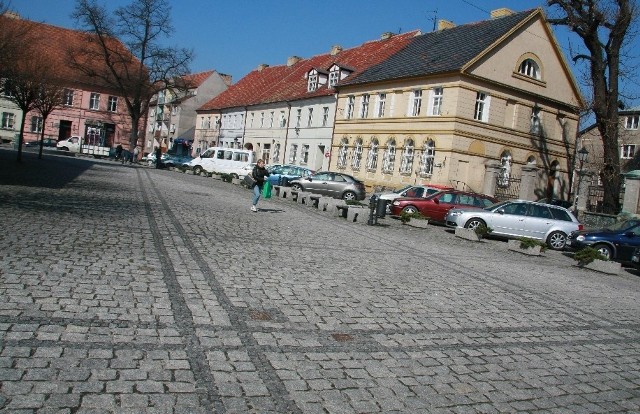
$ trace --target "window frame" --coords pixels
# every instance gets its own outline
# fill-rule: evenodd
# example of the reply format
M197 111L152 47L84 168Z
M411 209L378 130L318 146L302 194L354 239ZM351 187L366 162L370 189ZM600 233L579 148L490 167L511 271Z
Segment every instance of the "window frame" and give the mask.
M99 110L100 106L100 94L95 92L92 92L90 96L89 105L89 109L92 110Z
M0 128L10 130L14 130L15 126L15 121L16 117L14 113L10 112L2 112L2 116L1 121Z
M376 117L379 118L383 118L385 114L386 104L386 96L387 94L383 92L379 93L378 94L378 98L376 108Z
M361 98L360 118L363 119L368 118L369 107L370 95L368 94L363 94Z
M115 96L111 96L111 94L108 98L107 109L108 112L117 112L117 104L118 98Z
M633 159L635 154L636 146L635 144L622 144L620 148L620 158L623 159Z

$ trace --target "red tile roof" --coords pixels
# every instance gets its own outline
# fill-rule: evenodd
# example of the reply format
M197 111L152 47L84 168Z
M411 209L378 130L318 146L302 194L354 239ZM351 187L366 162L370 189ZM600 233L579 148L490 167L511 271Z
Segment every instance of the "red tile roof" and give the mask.
M205 80L211 76L215 72L212 70L208 71L193 74L189 74L182 77L187 86L191 88L196 88L200 86Z
M53 69L51 72L55 79L66 86L79 85L108 88L107 84L87 75L69 64L71 50L89 50L95 43L90 42L91 35L86 32L59 27L18 18L13 18L0 15L0 30L6 30L9 34L13 30L26 33L25 46L32 55L38 56L38 60L46 63L48 67ZM121 42L115 39L109 39L110 47L120 53L125 59L128 65L138 65L138 60L126 48ZM106 72L106 65L100 61L93 61L89 63L96 71ZM80 61L82 56L75 55Z
M329 88L327 84L321 85L313 92L307 92L307 79L304 75L312 69L316 69L327 72L334 63L343 68L347 68L353 71L347 79L357 75L368 68L379 63L405 47L420 32L416 31L395 35L385 39L367 42L354 48L343 50L336 54L329 53L301 60L290 66L283 65L254 70L240 80L234 85L202 106L198 111L214 110L260 104L304 99L321 96L327 96L336 93L335 89Z

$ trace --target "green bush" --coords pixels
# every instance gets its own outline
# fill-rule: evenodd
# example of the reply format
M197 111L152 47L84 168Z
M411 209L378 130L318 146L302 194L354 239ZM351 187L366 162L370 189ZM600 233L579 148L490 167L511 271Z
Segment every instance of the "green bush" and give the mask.
M403 224L404 224L408 223L411 219L422 220L427 220L430 218L425 216L424 216L418 212L413 213L409 213L404 211L402 211L400 215L400 219Z
M537 246L540 246L540 251L543 252L547 249L547 245L545 243L535 239L524 237L516 239L520 241L520 243L519 248L524 249L533 248Z
M233 175L229 174L223 173L224 174L220 174L221 180L225 182L231 182L233 177L231 176Z
M490 233L494 230L490 228L483 224L481 224L474 229L474 232L481 238L486 236L490 234Z
M608 259L600 253L597 249L590 247L585 247L574 254L573 259L577 261L579 266L583 266L588 264L596 260L602 260L607 261Z

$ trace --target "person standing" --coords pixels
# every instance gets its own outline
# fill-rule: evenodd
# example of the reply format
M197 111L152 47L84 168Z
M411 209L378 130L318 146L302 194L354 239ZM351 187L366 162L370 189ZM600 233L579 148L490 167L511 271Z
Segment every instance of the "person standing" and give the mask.
M138 160L140 148L136 145L136 146L133 153L133 163L138 163Z
M257 212L257 204L260 198L261 192L264 185L266 179L270 174L265 167L264 159L258 160L256 165L253 169L251 174L255 181L253 188L253 198L252 202L251 211Z

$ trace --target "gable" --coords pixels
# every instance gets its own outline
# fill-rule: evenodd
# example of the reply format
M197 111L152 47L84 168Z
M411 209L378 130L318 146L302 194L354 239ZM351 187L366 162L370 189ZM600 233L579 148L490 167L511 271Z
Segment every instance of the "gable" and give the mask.
M557 102L563 102L577 108L582 106L583 102L579 89L562 53L558 47L550 29L540 13L538 17L527 22L499 41L464 68L466 73L517 89L548 98ZM539 79L519 73L520 65L524 60L537 63L539 74Z

